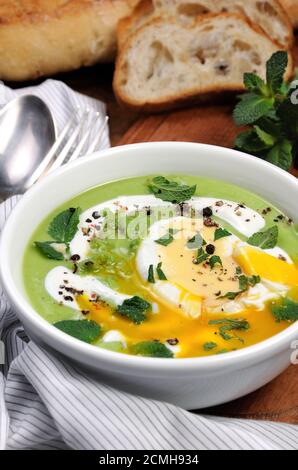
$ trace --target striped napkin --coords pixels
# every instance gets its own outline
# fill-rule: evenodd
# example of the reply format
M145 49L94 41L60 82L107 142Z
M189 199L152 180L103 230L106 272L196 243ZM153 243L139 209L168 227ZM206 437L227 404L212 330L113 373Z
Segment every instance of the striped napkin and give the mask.
M172 405L128 394L110 387L70 364L58 355L49 352L30 341L6 299L0 285L0 331L2 331L0 347L0 358L3 363L0 367L0 448L10 450L35 449L43 450L54 449L103 450L259 450L293 450L298 448L298 428L294 426L267 422L209 417L188 412ZM74 92L64 84L53 80L48 80L39 86L15 91L0 86L0 104L4 94L7 101L17 94L29 92L38 95L47 102L60 128L64 125L74 105L85 105L93 108L105 115L105 108L102 103ZM18 199L15 197L0 205L0 231ZM107 132L102 144L103 148L110 146Z

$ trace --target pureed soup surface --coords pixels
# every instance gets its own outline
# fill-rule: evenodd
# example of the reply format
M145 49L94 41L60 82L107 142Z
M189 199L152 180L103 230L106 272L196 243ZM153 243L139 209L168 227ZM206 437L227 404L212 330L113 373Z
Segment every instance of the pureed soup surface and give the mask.
M220 181L199 177L178 175L142 177L112 182L90 189L69 201L47 217L33 234L24 256L24 280L27 293L34 308L47 320L63 331L95 346L125 353L156 357L193 357L224 353L255 344L280 332L298 319L298 252L297 235L293 222L261 198L241 188Z

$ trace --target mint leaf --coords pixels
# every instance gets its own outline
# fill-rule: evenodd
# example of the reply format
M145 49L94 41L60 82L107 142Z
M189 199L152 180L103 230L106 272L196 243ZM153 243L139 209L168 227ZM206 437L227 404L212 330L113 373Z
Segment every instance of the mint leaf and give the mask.
M187 244L187 248L192 249L197 249L202 247L204 243L204 239L202 237L198 232L195 236L188 240Z
M155 283L154 273L154 269L153 265L150 265L148 271L148 275L147 279L149 283Z
M267 148L266 144L261 140L255 131L256 130L250 130L242 132L236 137L234 144L235 148L239 150L243 151L247 153L251 153L257 155L266 150Z
M201 247L198 251L198 252L197 256L195 260L195 264L200 264L207 260L209 256L207 253L206 254L202 248Z
M116 312L123 316L125 316L136 324L139 324L146 320L146 313L152 305L146 301L138 296L134 296L133 298L127 299L117 308Z
M275 94L281 91L281 87L283 83L283 79L287 68L288 62L288 55L286 51L278 51L274 53L267 63L266 66L266 74L267 84L270 88L273 94Z
M161 261L157 266L156 270L159 280L167 280L167 278L163 271L161 267L162 265Z
M291 95L288 99L281 103L277 111L277 115L281 122L284 133L289 139L294 141L298 139L298 105L291 102Z
M240 101L235 107L233 115L235 123L239 126L253 124L259 119L263 116L267 114L269 110L273 107L274 103L274 98L268 98L258 95L254 93L247 93L242 96Z
M265 96L268 96L268 91L269 91L267 86L263 79L257 75L253 73L245 73L244 76L244 84L246 88L248 91L258 93Z
M216 241L222 238L227 237L233 235L230 232L225 229L221 228L219 228L215 230L214 235L214 241Z
M50 259L57 260L64 260L64 258L63 254L54 249L52 245L52 244L56 242L47 241L45 242L34 242L34 244L39 251L45 256Z
M50 224L48 230L48 234L55 240L59 242L68 243L72 240L76 233L79 221L79 217L81 212L81 208L69 208L56 216Z
M264 145L268 148L272 147L275 143L276 142L276 138L270 134L261 129L259 126L255 125L254 128L257 135Z
M286 321L297 321L298 319L298 303L293 301L288 298L284 298L281 304L274 304L271 306L271 310L277 322Z
M271 149L266 158L267 161L287 171L289 170L292 164L293 160L293 155L292 153L293 147L291 142L285 139L278 143Z
M217 343L213 342L208 342L203 345L203 349L206 351L209 351L217 347Z
M173 235L177 232L177 230L171 229L169 229L168 233L164 235L164 236L157 240L155 240L155 243L159 244L163 246L167 246L170 244L174 241L174 239Z
M278 237L278 226L274 226L263 232L258 232L252 235L247 241L248 244L259 247L263 249L269 249L273 248L277 245Z
M65 320L54 323L55 327L67 334L83 341L87 343L91 343L97 339L101 331L101 327L95 322L91 320Z
M190 199L194 194L196 190L196 185L190 186L184 184L169 180L162 176L157 176L151 180L148 186L150 191L157 197L165 201L178 204L186 201Z
M209 259L209 263L211 267L212 270L214 268L216 264L218 264L222 266L222 261L220 257L215 255L214 255Z
M132 348L132 350L133 354L138 355L149 357L166 358L173 358L173 353L163 344L158 341L145 341L135 344Z

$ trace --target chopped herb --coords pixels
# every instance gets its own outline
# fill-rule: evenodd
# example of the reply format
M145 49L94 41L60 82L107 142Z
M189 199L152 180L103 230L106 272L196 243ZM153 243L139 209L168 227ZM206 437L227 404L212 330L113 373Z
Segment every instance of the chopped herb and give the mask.
M243 291L247 290L249 286L253 287L257 284L261 282L261 280L260 276L256 275L252 275L251 277L248 277L244 275L240 275L239 280L239 287L241 291Z
M151 180L148 186L151 192L157 197L165 201L178 204L186 201L190 199L194 194L196 190L196 185L192 186L189 186L175 181L171 181L166 178L162 176L157 176Z
M154 273L154 269L153 265L150 265L148 271L148 277L147 279L149 283L155 283Z
M167 280L167 278L162 269L161 270L162 263L160 262L157 266L156 270L159 280Z
M245 275L241 275L239 278L239 288L241 292L242 290L242 292L248 289L248 279Z
M189 240L188 239L187 246L190 249L198 249L202 247L204 243L204 241L202 237L198 232L196 235Z
M145 341L135 344L132 348L132 352L136 355L146 356L148 357L169 358L173 358L173 353L162 343L158 341Z
M56 216L52 221L49 226L48 230L48 234L55 240L59 242L68 243L72 240L75 235L79 221L79 217L81 212L81 208L69 208Z
M212 270L214 268L216 264L220 264L222 267L222 261L220 257L215 255L213 255L209 260L209 262Z
M219 297L221 299L228 298L226 299L233 300L238 296L243 293L242 289L241 291L233 292L228 292L225 294Z
M139 324L146 320L146 313L151 306L148 302L138 296L134 296L133 298L127 299L117 308L116 312L132 320L135 324Z
M65 320L54 323L55 327L67 334L83 341L87 343L91 343L96 340L99 336L101 331L101 327L95 321L91 320Z
M214 241L216 241L222 238L227 237L233 235L225 229L221 228L219 228L215 230L214 235Z
M178 230L173 229L169 229L168 234L165 234L164 236L157 240L155 240L155 243L157 243L163 246L167 246L173 242L174 241L174 237L173 236Z
M42 254L46 256L47 258L55 260L63 260L64 258L63 254L57 251L52 245L52 244L56 242L46 241L48 242L35 242L34 244Z
M226 349L221 349L221 350L216 353L216 354L221 355L219 354L224 354L228 352L230 352Z
M207 260L209 256L207 253L206 254L202 248L201 247L198 251L198 253L196 259L194 260L195 264L200 264Z
M263 249L269 249L273 248L277 245L278 237L278 226L274 226L263 232L258 232L252 235L247 241L248 244L259 247Z
M227 341L235 338L242 342L243 342L243 339L234 334L234 335L227 333L236 330L238 330L247 331L250 327L249 323L245 320L241 319L220 319L218 320L213 320L209 321L209 325L220 325L219 329L219 333L222 338Z
M239 267L236 267L236 275L241 275L242 274L242 270L241 267L237 266Z
M217 347L217 344L213 342L208 342L203 345L203 349L206 351L209 351Z
M272 312L277 322L286 321L297 321L298 319L298 303L288 298L286 298L279 304L272 304L271 309Z
M248 282L250 286L254 287L257 284L261 282L261 279L259 275L252 275L252 276L248 278Z

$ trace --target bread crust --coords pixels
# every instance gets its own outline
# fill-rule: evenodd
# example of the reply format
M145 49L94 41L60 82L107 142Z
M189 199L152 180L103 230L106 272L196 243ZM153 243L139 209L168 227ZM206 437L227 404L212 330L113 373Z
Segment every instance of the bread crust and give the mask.
M7 0L2 0L0 7L0 79L7 80L26 80L71 70L101 62L113 61L116 53L116 27L119 20L130 13L139 0L68 0L21 0L14 2Z
M114 92L117 100L120 105L134 111L140 111L144 113L158 113L195 104L208 102L219 96L235 95L245 90L244 84L232 83L226 83L218 87L211 86L206 88L202 91L198 92L196 88L190 89L185 93L181 93L176 97L170 99L166 97L162 99L151 102L145 102L141 104L137 101L123 94L121 87L121 67L124 56L125 50L129 48L133 43L138 34L149 25L162 23L164 19L155 17L130 35L125 43L124 48L120 49L116 62L113 84ZM263 36L268 40L268 37L258 25L251 23L244 15L236 14L223 13L219 15L215 14L207 14L196 19L196 25L204 22L214 17L234 17L239 18L247 23L254 31ZM290 50L288 54L289 60L288 67L285 76L285 80L289 80L294 75L294 63ZM271 39L271 42L276 45L277 50L280 49L280 45ZM190 28L193 26L184 26ZM174 19L168 18L170 21Z
M279 0L283 7L287 13L291 22L295 28L298 28L298 1L296 0Z
M120 20L117 27L117 38L118 50L122 47L133 30L139 27L146 22L151 20L155 16L154 0L140 0L140 1L129 16ZM280 10L280 16L282 17L284 24L288 30L288 39L286 47L290 50L293 46L294 42L294 37L292 25L288 15L280 0L275 0L275 2L278 6ZM262 30L270 39L274 40L260 25L259 26ZM218 14L218 12L208 12L201 15L207 16L211 14ZM298 0L294 0L297 1L297 6L295 7L297 10L297 20L298 20ZM284 2L293 3L293 0L286 0L282 0ZM230 14L238 14L235 12L230 12ZM246 19L252 24L251 20L248 18ZM285 44L280 46L284 48ZM211 4L212 0L210 0Z

